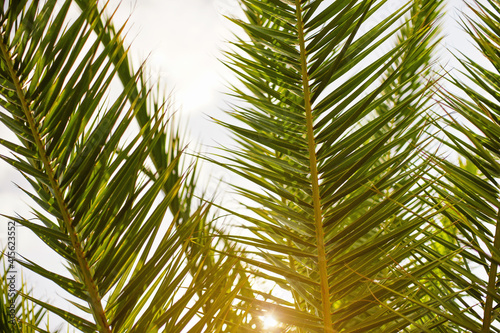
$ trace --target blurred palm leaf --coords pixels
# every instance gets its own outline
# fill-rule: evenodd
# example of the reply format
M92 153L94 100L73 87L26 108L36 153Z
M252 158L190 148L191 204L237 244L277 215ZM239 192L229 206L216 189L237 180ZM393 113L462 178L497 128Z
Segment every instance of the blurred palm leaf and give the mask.
M46 311L42 308L37 306L22 295L28 294L24 281L18 281L20 278L17 268L13 274L13 272L16 267L13 257L9 258L10 261L4 260L7 255L8 251L4 251L0 254L2 255L3 270L0 276L0 332L25 333L44 332L41 327L41 322L45 317ZM16 285L21 284L20 288Z
M175 221L176 226L182 225L184 220L190 220L190 211L203 203L203 199L196 201L195 189L198 179L198 160L194 159L188 167L180 163L176 163L164 186L164 192L168 193L171 187L184 176L183 186L170 202L169 208L173 215L179 217ZM96 23L91 26L96 33L102 35L101 43L120 55L121 62L118 58L110 59L117 68L117 75L121 82L125 84L135 79L131 70L132 64L126 48L120 35L116 31L111 22L105 22L102 15L97 10L97 1L91 0L78 0L74 1L83 9L90 12L88 19L94 19ZM156 170L163 171L170 165L172 161L182 154L186 146L185 141L179 130L180 124L172 124L175 114L169 122L170 126L164 130L156 129L157 133L155 134L158 139L149 152L149 156ZM211 242L220 232L211 225L209 216L205 215L198 225L195 232L200 238L195 242L189 243L184 250L188 260L193 260L198 263L192 266L191 273L196 274L199 268L204 271L217 269L219 260L214 252L203 251L203 257L200 258L198 253L204 249L207 242ZM148 127L147 121L152 117L156 117L158 113L150 112L165 107L164 102L155 95L149 93L148 80L141 71L141 77L138 83L141 88L133 87L127 92L127 97L131 103L137 98L148 100L149 104L138 105L135 117L140 127ZM244 315L240 316L241 311L234 309L226 314L225 323L229 332L237 327L243 328L249 318ZM223 238L219 238L212 246L217 247L225 253L234 251L234 245ZM243 281L247 281L242 287L246 295L253 299L251 287L243 270L239 266L237 274ZM156 179L156 174L148 173L152 180ZM146 135L153 129L149 128L142 135ZM246 306L243 300L240 306ZM160 86L157 91L162 91ZM186 168L190 172L185 172ZM255 320L250 319L255 324Z
M483 55L485 59L473 59L465 56L459 59L464 69L464 79L452 78L453 83L460 89L461 93L454 94L450 93L446 97L449 106L454 113L447 120L445 130L447 137L445 143L464 158L462 164L457 166L446 160L440 160L440 166L447 182L443 184L441 195L447 198L451 209L446 211L446 219L455 226L457 233L456 239L449 246L464 248L462 255L463 264L456 280L468 286L467 290L470 297L471 313L483 323L480 332L499 332L498 305L500 301L498 285L498 267L500 255L500 199L499 195L500 157L500 105L498 80L500 65L499 49L500 45L500 6L499 1L488 1L469 6L475 16L463 22L463 26Z

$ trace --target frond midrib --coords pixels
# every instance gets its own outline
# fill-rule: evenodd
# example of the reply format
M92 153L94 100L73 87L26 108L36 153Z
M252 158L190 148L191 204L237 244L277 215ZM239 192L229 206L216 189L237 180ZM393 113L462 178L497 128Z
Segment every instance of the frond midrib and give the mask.
M302 87L304 95L304 107L306 116L307 136L309 155L314 214L318 257L318 264L320 279L320 284L322 301L323 323L325 332L330 333L335 332L332 325L331 314L331 308L329 288L326 255L324 240L323 220L319 184L319 179L316 156L316 144L314 135L314 131L312 109L310 87L308 74L307 55L305 44L304 27L302 16L300 0L295 1L296 6L297 26L299 42L300 52Z
M486 333L490 331L493 315L493 305L494 297L497 281L498 264L496 264L495 260L491 260L491 265L488 276L487 292L484 310L484 316L483 321L482 332ZM500 248L500 211L499 209L497 216L496 226L495 231L493 248ZM495 257L495 253L493 252L491 257Z

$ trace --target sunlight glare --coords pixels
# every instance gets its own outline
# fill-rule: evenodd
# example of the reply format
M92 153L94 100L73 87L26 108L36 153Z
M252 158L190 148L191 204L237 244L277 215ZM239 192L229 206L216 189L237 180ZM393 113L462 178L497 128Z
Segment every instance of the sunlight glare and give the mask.
M265 329L270 328L276 327L278 324L278 322L270 315L264 315L266 316L262 316L261 318Z

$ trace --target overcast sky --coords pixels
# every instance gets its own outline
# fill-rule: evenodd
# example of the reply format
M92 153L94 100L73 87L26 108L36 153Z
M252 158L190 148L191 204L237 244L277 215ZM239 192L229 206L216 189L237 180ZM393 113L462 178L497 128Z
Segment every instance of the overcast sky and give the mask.
M226 47L225 41L231 37L232 24L222 16L238 13L238 6L235 0L112 0L109 7L113 8L122 2L114 21L117 26L129 19L127 41L132 44L131 53L137 64L147 57L153 80L160 80L165 86L167 91L172 91L176 105L182 118L188 121L191 140L207 145L213 145L215 141L226 141L225 137L220 128L210 122L205 114L215 117L222 117L221 109L225 108L227 99L224 95L226 80L233 80L232 76L218 60L221 56L221 49ZM8 215L18 214L29 216L28 199L13 183L26 184L19 173L0 160L0 213ZM62 268L58 257L52 256L50 251L41 247L41 242L25 230L18 229L18 252L29 257L36 256L39 264L58 269ZM443 31L447 35L444 45L451 47L467 48L464 35L459 32L458 25L452 22L458 10L464 9L464 5L459 0L453 0L455 7L449 5ZM56 298L50 285L37 279L28 273L29 284L34 286L36 294L52 300ZM7 220L0 216L0 244L6 245L6 232ZM0 128L0 136L12 139L2 126ZM451 57L442 52L444 62L450 61ZM0 148L0 153L5 153L5 149Z

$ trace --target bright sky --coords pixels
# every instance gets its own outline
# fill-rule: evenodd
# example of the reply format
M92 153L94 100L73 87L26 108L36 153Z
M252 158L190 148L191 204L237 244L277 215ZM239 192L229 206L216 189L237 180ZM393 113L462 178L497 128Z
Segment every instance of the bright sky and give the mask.
M173 91L175 102L182 119L188 120L188 126L193 142L200 142L206 145L215 145L215 141L221 142L226 140L221 128L210 122L205 114L218 118L223 116L221 109L226 108L227 97L222 93L226 90L224 81L233 77L217 59L222 57L221 51L225 46L225 40L231 37L233 25L222 16L238 12L237 0L112 0L109 7L113 8L122 3L114 19L115 27L129 19L129 32L126 40L132 43L131 53L137 64L148 56L153 80L157 79L164 83L168 92ZM12 183L26 184L21 175L0 160L0 213L8 215L18 214L29 216L29 199ZM18 228L18 252L30 258L37 258L37 263L55 270L61 269L59 258L52 255L35 236L24 230ZM445 46L463 48L467 46L455 23L451 23L451 18L456 17L456 10L465 8L461 2L452 0L457 7L448 6L448 15L445 19L444 31L448 36L445 41ZM46 299L54 300L58 297L52 285L26 273L30 285L34 287L36 295ZM0 244L6 245L7 219L0 217ZM1 138L14 139L0 126ZM5 154L5 148L0 148L0 153Z
M236 0L186 0L182 1L170 0L112 0L109 7L113 8L121 2L114 20L116 27L129 19L128 41L131 41L133 59L138 63L148 57L153 79L162 82L168 91L173 91L173 98L181 116L190 121L190 126L193 137L206 139L209 132L203 114L218 115L223 104L224 79L229 75L228 71L218 60L221 56L221 49L225 47L225 41L230 37L232 24L222 16L237 12L238 7Z

